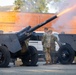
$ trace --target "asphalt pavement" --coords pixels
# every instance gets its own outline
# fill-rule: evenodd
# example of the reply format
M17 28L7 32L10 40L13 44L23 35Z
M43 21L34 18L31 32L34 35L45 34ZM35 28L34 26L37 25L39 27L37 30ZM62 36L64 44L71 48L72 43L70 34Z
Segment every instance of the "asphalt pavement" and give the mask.
M8 68L0 68L0 75L76 75L76 64L66 65L59 64L47 65L42 65L46 62L38 62L38 66L32 66L26 67L28 66L22 66L16 65L14 66L11 62Z

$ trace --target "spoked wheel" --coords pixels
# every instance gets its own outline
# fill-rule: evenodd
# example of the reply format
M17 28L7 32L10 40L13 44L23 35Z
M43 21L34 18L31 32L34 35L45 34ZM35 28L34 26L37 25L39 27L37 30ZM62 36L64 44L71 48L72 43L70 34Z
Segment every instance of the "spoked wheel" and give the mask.
M62 45L59 50L58 53L58 57L61 64L71 64L72 63L74 59L75 53L73 49L70 45L66 44L67 45Z
M28 50L22 59L23 64L26 66L36 66L36 65L38 61L38 54L36 48L32 46L30 46L29 45Z
M9 65L10 59L10 54L7 48L3 46L0 46L0 67L7 67Z

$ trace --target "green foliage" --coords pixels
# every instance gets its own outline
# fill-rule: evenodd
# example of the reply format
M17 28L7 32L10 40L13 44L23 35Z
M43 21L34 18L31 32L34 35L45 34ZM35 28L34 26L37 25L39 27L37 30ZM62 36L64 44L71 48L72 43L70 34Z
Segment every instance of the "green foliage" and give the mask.
M28 10L28 11L33 12L41 13L46 12L48 11L47 2L47 0L25 0L25 5L27 6Z
M15 0L14 4L20 6L20 7L23 6L24 2L24 0Z
M17 11L21 9L21 8L24 4L24 0L15 0L14 5L15 5L13 9L13 11Z
M52 2L50 1L58 2L62 0L15 0L14 5L15 5L14 10L15 11L19 11L17 10L21 9L21 7L25 6L24 7L23 11L24 9L25 11L26 12L30 12L43 13L48 13L48 9L50 8L47 7L48 3Z
M58 2L62 0L54 0L54 2Z

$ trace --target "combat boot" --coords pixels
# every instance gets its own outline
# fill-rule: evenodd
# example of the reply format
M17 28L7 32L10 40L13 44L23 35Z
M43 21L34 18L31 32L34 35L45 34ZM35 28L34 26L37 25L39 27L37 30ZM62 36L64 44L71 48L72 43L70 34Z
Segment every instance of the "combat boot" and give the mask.
M48 61L46 59L46 63L42 65L49 65Z

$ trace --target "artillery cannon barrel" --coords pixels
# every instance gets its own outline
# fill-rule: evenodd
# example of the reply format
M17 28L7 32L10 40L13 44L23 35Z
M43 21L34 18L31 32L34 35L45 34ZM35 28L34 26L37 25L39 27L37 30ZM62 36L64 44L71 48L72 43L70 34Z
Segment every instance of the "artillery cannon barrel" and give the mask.
M21 43L22 43L32 35L34 34L32 32L39 28L43 26L49 22L57 18L57 16L52 16L54 17L50 18L44 22L40 24L39 24L32 28L29 26L25 28L19 32L17 34L18 38L20 42ZM30 35L30 33L31 33L31 34Z
M50 18L42 23L37 25L33 28L30 28L28 31L29 33L34 31L39 28L43 26L49 22L57 18L56 14L55 16L54 16L51 18Z

